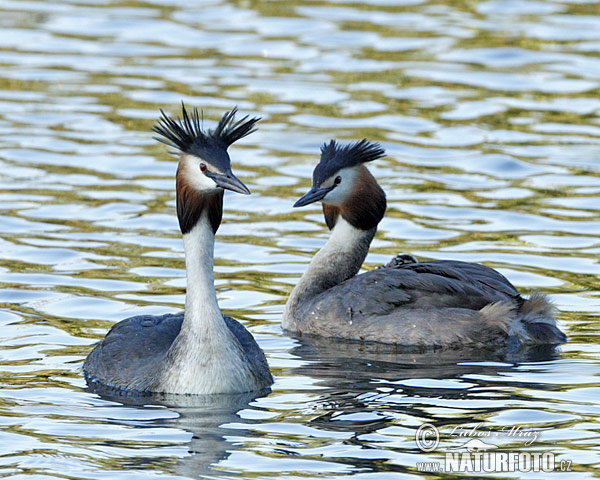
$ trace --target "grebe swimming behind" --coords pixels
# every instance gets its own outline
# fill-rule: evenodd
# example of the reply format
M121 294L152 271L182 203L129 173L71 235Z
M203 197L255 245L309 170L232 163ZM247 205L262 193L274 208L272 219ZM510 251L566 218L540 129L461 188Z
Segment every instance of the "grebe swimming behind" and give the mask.
M156 316L139 316L128 318L114 325L103 340L98 343L86 359L83 368L86 379L91 386L132 393L209 394L222 393L237 393L263 390L272 384L273 380L264 354L249 332L238 322L220 312L214 287L213 259L215 234L221 222L224 189L244 194L250 193L246 186L232 173L227 148L236 141L253 132L255 124L259 119L245 117L237 122L233 121L237 108L224 115L214 130L202 131L198 112L195 108L190 116L182 104L182 120L175 121L161 112L162 116L153 130L164 138L158 140L177 149L180 155L176 178L176 192L177 214L183 238L186 265L187 283L185 310L183 314Z
M357 275L386 208L385 194L364 164L384 156L384 150L377 144L364 140L342 147L333 140L322 147L320 161L313 173L313 187L293 205L299 207L321 200L325 221L332 233L324 247L316 254L287 301L282 327L293 332L402 345L456 347L465 345L482 346L505 344L556 344L566 342L566 337L556 326L553 307L544 295L536 294L525 300L507 279L497 271L479 264L456 261L418 262L409 255L399 256L385 267Z

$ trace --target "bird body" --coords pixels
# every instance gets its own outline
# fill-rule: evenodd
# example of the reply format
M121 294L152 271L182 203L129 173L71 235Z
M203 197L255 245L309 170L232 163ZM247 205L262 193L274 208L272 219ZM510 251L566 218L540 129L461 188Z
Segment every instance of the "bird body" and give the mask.
M173 315L132 317L117 323L87 357L83 369L89 383L125 392L139 393L206 394L258 391L267 388L273 381L265 356L250 334L240 323L221 313L215 292L213 266L215 234L220 224L222 216L223 188L242 193L250 192L231 172L227 146L251 132L257 118L233 123L235 110L224 115L216 130L204 133L200 127L197 111L190 118L183 107L183 120L179 123L163 115L155 131L167 139L166 143L181 151L176 178L177 212L183 239L186 266L187 286L184 314Z
M165 378L164 358L180 332L184 317L184 313L155 316L145 315L130 317L115 324L104 339L94 348L86 360L85 373L88 381L92 387L113 392L133 394L144 394L156 392L181 393L190 394L196 392L200 394L238 392L236 385L256 383L256 387L249 388L245 386L243 391L259 391L272 383L264 354L252 336L240 323L228 316L223 315L223 320L230 332L234 336L244 352L242 357L248 364L248 368L239 369L245 374L238 376L243 382L233 380L227 385L223 382L232 376L227 373L223 374L220 367L225 364L230 371L232 366L228 358L216 369L203 366L189 370L189 366L183 366L182 370L192 372L192 380L184 383L186 387L176 389L167 385L170 382L158 383L156 378ZM247 381L249 368L257 378L253 381ZM204 357L216 358L212 353L204 351ZM182 372L176 371L177 376Z
M536 294L525 300L510 282L498 272L486 266L469 262L443 261L419 262L407 255L387 266L357 275L385 211L385 194L363 163L384 156L384 151L376 144L365 140L343 147L333 141L323 146L321 160L313 174L313 188L295 204L295 207L321 201L326 222L331 231L331 237L313 259L287 301L282 327L295 333L406 345L457 347L463 345L482 346L508 343L523 344L563 343L567 339L556 326L553 307L545 296Z

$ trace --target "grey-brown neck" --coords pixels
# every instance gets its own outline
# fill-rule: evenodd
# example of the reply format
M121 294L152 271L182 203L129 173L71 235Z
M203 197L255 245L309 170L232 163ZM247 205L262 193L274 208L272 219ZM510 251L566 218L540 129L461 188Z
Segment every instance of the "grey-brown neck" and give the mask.
M327 242L313 258L307 269L290 295L286 305L283 322L283 328L294 330L294 322L306 315L305 309L310 309L313 300L333 287L341 283L357 274L368 252L370 244L376 232L376 227L368 230L357 229L342 218L339 218L332 230L332 234Z
M323 209L326 222L331 231L331 236L323 248L314 256L307 269L292 292L286 304L283 322L284 328L294 330L294 322L305 314L304 309L310 309L312 300L323 293L357 274L368 253L369 247L375 235L378 225L384 214L386 206L385 194L365 166L361 166L361 171L349 199L340 206L324 204Z
M323 204L323 212L327 225L331 231L331 236L322 249L317 252L287 301L283 321L283 328L295 330L294 323L308 313L304 309L310 309L313 299L357 274L369 251L369 247L377 230L377 226L385 214L386 202L384 192L368 169L363 165L358 165L351 195L339 205Z

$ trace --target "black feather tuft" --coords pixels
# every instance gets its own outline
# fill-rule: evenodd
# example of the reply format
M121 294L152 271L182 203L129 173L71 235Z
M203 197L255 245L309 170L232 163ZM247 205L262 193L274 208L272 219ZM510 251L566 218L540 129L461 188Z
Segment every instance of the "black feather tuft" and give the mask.
M234 122L234 118L238 108L236 107L225 114L219 122L215 130L211 133L214 137L218 138L227 146L231 145L231 144L255 131L255 125L260 119L260 117L255 117L251 118L247 115L237 122Z
M328 178L332 176L339 170L375 160L385 156L385 150L377 143L362 139L362 140L342 146L334 140L330 140L321 147L321 158L313 173L313 185L319 185Z
M205 135L202 130L197 109L192 110L191 119L182 101L182 113L183 119L178 118L175 120L171 118L161 109L161 115L156 125L152 127L152 130L164 138L154 137L159 141L169 146L184 152L188 152L192 146L198 139L202 139Z
M330 161L334 160L344 164L344 168L354 166L360 163L364 163L372 161L385 156L385 150L377 143L371 142L366 139L361 140L344 146L338 144L336 140L332 140L328 143L324 144L321 149L322 160Z
M159 141L182 152L194 154L204 150L219 147L225 150L233 143L255 131L255 125L261 118L247 116L236 122L235 117L237 107L225 113L214 130L202 131L202 117L197 108L193 109L190 115L182 101L182 118L172 119L161 109L161 115L156 125L152 126L153 131L162 137L154 137Z

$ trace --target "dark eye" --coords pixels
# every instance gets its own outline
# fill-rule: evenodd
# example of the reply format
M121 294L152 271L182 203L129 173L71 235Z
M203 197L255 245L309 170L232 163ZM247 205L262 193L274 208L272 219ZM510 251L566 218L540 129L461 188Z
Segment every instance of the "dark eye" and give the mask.
M201 171L204 172L207 170L207 165L204 163L200 163L200 165L199 166Z
M341 176L337 176L334 180L334 185L338 185L340 184L342 180Z

